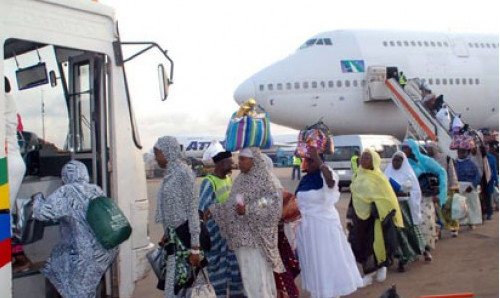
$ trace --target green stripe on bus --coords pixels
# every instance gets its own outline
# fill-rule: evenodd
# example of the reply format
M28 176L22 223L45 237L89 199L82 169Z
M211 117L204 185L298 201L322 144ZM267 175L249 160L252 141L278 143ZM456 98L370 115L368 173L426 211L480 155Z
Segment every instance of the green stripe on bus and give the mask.
M7 163L7 158L1 158L0 161L0 185L6 184L8 181Z

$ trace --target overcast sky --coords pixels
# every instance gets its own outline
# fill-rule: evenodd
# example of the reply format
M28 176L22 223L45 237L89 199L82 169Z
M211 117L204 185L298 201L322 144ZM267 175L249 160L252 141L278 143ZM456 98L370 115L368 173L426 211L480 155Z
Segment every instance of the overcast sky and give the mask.
M99 1L115 8L122 41L155 41L165 48L175 63L174 80L167 102L160 102L156 68L159 62L165 62L158 53L152 53L129 62L126 69L144 147L148 151L160 135L224 135L228 119L237 106L233 99L233 92L242 81L268 65L289 55L311 36L321 32L342 29L393 29L456 32L498 33L499 23L498 10L494 8L492 1L478 0L473 2L436 0L404 1L328 1L310 0L306 1L264 0L240 1L235 0L213 1L146 0L136 1L112 0ZM272 129L274 134L294 132L288 129L274 125Z

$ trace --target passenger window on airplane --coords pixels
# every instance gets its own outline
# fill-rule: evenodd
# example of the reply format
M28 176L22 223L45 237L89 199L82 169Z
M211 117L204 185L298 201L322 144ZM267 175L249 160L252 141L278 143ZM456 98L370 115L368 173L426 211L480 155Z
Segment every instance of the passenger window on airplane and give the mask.
M479 47L478 43L473 44L475 45L475 48L478 48Z
M325 88L326 85L324 81L321 81L320 83L320 87L323 88Z
M417 43L420 48L422 46L422 42L420 41L417 42Z
M453 85L453 80L451 77L449 80L449 84L452 85Z
M345 87L350 87L350 81L349 80L345 80Z
M473 79L471 78L469 78L469 85L473 85Z
M283 87L282 83L278 83L277 86L277 90L282 90L283 88Z
M442 42L438 41L437 44L438 47L442 47Z
M273 89L273 84L268 84L267 87L269 91L272 91Z
M467 84L467 79L463 78L462 79L462 84L465 85Z
M302 84L304 89L308 89L309 85L308 82L303 82L303 84Z
M479 79L477 77L475 80L475 83L479 85L480 83Z
M364 87L366 84L366 80L362 80L361 82L361 86Z
M434 82L432 78L431 78L429 79L428 80L429 84L432 85L434 84Z
M424 41L424 46L427 47L429 46L429 43L426 41Z
M336 85L338 86L336 87L342 87L342 81L340 80L338 80Z
M447 79L443 78L442 83L443 85L447 85Z
M409 46L409 42L408 41L404 41L404 46L407 47Z
M292 84L289 82L287 83L286 84L286 89L289 90L292 88Z
M328 86L329 88L333 88L334 86L334 82L332 81L328 81Z
M324 38L326 39L322 39L324 40L324 44L327 45L332 45L332 42L330 38Z
M436 85L440 85L440 79L436 79Z
M259 84L259 89L260 91L264 91L264 86L262 83L260 86Z
M448 43L447 42L443 42L444 47L448 47Z
M401 41L397 41L397 46L400 46L398 47L402 46L402 45Z
M295 82L294 85L294 89L300 89L300 83L299 82Z
M388 45L387 41L384 41L383 44L384 47L387 47Z
M484 48L485 46L482 42L480 45L481 48Z
M317 88L317 83L318 82L314 81L311 83L311 87L313 88Z
M390 46L393 46L391 47L395 46L395 45L394 41L390 41Z
M357 80L353 80L353 87L357 87L358 85L358 81Z
M458 85L460 84L460 79L458 78L455 79L455 84Z
M435 42L433 41L431 41L430 44L432 47L435 47Z
M472 43L468 43L469 47L472 48L473 48L473 44Z
M415 41L411 41L411 46L414 47L416 46L416 42Z
M490 48L490 44L486 44L486 47L489 48Z
M497 48L496 44L492 44L493 49L494 48Z

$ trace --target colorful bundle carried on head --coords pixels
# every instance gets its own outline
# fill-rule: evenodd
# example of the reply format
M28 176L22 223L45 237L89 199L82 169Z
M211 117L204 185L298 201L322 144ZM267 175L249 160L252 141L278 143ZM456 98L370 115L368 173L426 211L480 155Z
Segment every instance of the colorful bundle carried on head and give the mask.
M226 131L226 150L233 152L244 148L253 147L258 147L262 149L269 149L273 145L270 129L270 121L268 113L262 113L258 114L255 110L257 103L252 98L241 105L240 109L232 115Z
M295 153L296 156L303 158L309 157L308 152L308 148L312 147L316 148L317 152L321 154L333 154L334 148L333 135L328 127L321 121L311 126L307 127L299 132L298 141L297 147Z

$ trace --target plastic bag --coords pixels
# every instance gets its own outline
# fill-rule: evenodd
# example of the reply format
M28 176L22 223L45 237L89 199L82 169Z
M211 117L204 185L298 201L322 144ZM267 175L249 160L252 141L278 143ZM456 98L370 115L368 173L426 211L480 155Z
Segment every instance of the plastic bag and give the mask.
M86 218L98 241L102 244L104 248L109 249L116 247L130 237L132 230L129 222L123 213L111 198L105 197L98 197L91 200L87 209Z
M463 196L459 194L454 194L452 201L451 215L453 220L461 220L465 219L468 215L468 208L466 202L466 197Z
M33 204L35 196L43 196L42 192L33 195L33 199L31 198L16 198L17 219L15 225L14 237L18 239L19 243L24 245L33 243L43 238L44 232L44 222L33 218Z

